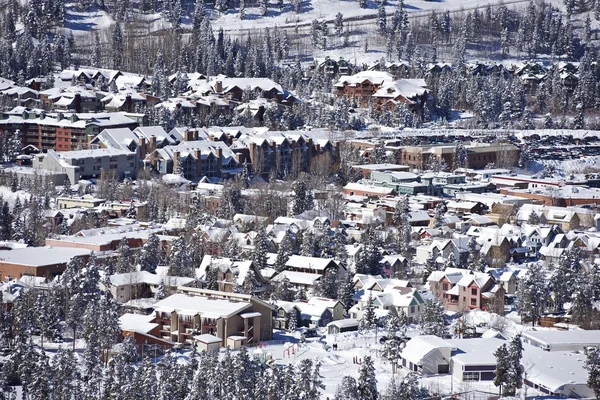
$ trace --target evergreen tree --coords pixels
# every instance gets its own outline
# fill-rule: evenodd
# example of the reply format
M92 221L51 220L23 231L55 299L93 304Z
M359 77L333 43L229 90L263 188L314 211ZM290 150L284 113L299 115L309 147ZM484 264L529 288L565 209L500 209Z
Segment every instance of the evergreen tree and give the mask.
M434 335L440 337L445 337L449 331L446 326L445 313L444 308L440 302L432 300L428 300L423 304L420 319L421 330L424 335Z
M267 234L264 225L261 225L258 230L255 239L255 244L254 249L252 255L252 259L258 270L261 270L268 267L268 262L267 253L269 252L270 242L269 236Z
M348 272L345 275L342 282L340 283L339 288L338 298L342 303L346 312L351 308L354 303L353 298L355 291L354 283L353 278L353 274Z
M140 252L139 263L141 271L146 271L152 273L156 273L156 269L160 262L160 239L156 233L151 233L148 237L147 241L142 247Z
M376 377L374 364L370 356L366 355L363 359L359 368L359 375L357 388L358 390L360 400L377 400L378 398L377 381Z
M596 398L600 398L600 351L598 347L590 347L585 350L586 358L585 367L588 371L588 377L587 382L588 386L592 389Z
M169 266L169 275L173 276L190 277L195 277L195 269L188 252L186 241L184 236L181 236L171 242L171 256Z
M277 272L281 272L285 270L287 262L293 253L293 246L290 235L289 233L286 233L279 246L276 259L275 261L274 268Z
M332 268L328 268L325 272L319 281L317 287L317 292L318 296L331 299L336 299L338 294L338 280L337 271Z
M363 330L367 330L371 329L375 327L377 323L377 319L373 302L372 292L369 292L369 296L366 303L364 307L363 314L359 322L359 327Z
M116 250L117 254L117 259L115 265L115 273L123 273L132 272L133 269L132 254L126 237L123 237L120 242Z
M336 400L359 400L358 385L356 379L350 376L343 376L341 383L337 387L335 395L333 399Z
M302 178L294 182L293 188L294 194L292 211L294 215L300 214L308 210L312 210L314 208L312 191L308 187L306 180L302 176Z
M513 396L516 394L516 390L522 387L524 369L521 363L523 347L520 334L517 334L511 341L508 347L508 360L502 394L505 396Z

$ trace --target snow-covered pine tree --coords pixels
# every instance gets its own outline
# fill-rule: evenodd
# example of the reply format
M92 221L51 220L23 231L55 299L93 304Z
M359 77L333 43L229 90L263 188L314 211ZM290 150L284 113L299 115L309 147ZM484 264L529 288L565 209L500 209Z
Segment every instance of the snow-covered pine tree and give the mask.
M342 303L347 312L352 306L354 304L353 297L355 293L355 288L353 278L353 273L347 272L344 276L343 280L340 282L338 294L338 298Z
M156 292L155 297L156 300L161 300L167 297L166 285L163 279L161 279Z
M338 294L339 285L337 271L332 268L328 268L325 272L319 281L317 287L317 292L318 296L331 299L336 299Z
M341 36L343 32L344 28L344 23L343 14L340 12L338 12L335 17L334 24L334 31L337 36Z
M502 395L502 387L506 382L509 363L510 362L508 348L506 344L502 344L494 353L496 360L496 365L494 383L495 386L499 387L499 394Z
M587 382L588 386L592 389L596 398L600 398L600 348L596 347L588 347L585 351L586 359L585 363L585 367L588 372L588 377Z
M269 252L270 244L270 239L267 233L264 225L261 225L258 230L255 239L255 244L254 249L252 253L252 259L258 270L261 270L268 267L267 260L267 253Z
M420 318L420 322L421 330L424 335L434 335L439 337L443 337L447 335L448 331L447 327L446 327L445 312L442 304L435 300L427 300L422 307L422 312Z
M173 276L190 277L195 277L195 269L188 252L185 236L182 235L171 242L171 255L169 265L169 275Z
M148 238L147 242L142 246L140 253L139 261L140 271L146 271L152 273L156 273L156 269L160 261L160 239L156 233L151 233Z
M377 400L378 398L377 382L374 364L372 358L367 355L363 359L359 368L359 375L357 387L359 396L358 399L363 400Z
M289 233L286 233L279 246L276 259L275 261L274 268L277 272L281 272L285 270L287 262L293 253L293 244Z
M508 362L505 376L506 376L502 395L507 396L516 396L516 391L522 387L523 381L524 368L521 363L523 347L520 334L517 334L510 342L508 348Z
M116 250L117 254L117 257L115 265L115 273L123 273L132 272L134 265L132 258L132 254L126 237L123 237L120 242Z
M359 328L362 330L367 330L371 329L375 327L377 323L377 316L376 316L374 304L373 305L374 300L371 292L369 292L369 296L366 303L364 307L363 314L359 322Z

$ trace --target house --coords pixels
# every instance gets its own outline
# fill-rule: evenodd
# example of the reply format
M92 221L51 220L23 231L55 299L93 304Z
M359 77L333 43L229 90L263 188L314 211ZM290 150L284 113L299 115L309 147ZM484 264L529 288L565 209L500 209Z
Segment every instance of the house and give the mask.
M490 275L483 273L478 273L468 270L452 268L446 268L446 271L435 271L431 273L427 280L430 288L435 297L443 303L446 310L458 312L471 309L499 309L503 307L506 288L501 289Z
M378 109L386 109L391 112L399 104L405 104L412 112L420 111L423 107L429 95L429 90L424 79L400 79L388 83L384 83L372 96Z
M449 339L442 339L435 336L417 336L408 341L401 354L400 362L403 368L423 376L429 376L439 374L451 374L453 380L460 383L479 382L491 382L495 379L496 362L495 351L507 341L497 338ZM521 364L525 366L526 372L523 383L527 386L535 389L547 395L571 398L593 398L593 392L587 384L587 377L588 373L584 365L586 357L581 357L581 353L576 353L565 351L548 352L524 342Z
M285 264L286 271L292 271L323 275L330 269L335 271L339 277L344 272L342 266L332 259L328 259L315 257L309 257L297 255L292 255Z
M39 170L45 170L66 173L71 183L76 185L80 179L98 178L105 174L116 179L130 178L135 179L137 170L136 155L134 152L121 150L104 148L105 149L98 149L56 152L50 148L47 153L38 154L34 156L33 163L33 168Z
M451 239L435 239L428 245L421 245L416 248L416 261L421 264L425 264L430 255L433 254L435 258L439 258L443 262L452 256L457 264L461 264L467 261L469 252L468 245L469 237L459 237Z
M85 208L95 208L104 203L106 200L93 197L92 195L87 194L82 196L76 197L59 197L56 199L57 207L58 209Z
M86 249L43 247L26 247L2 252L2 256L0 259L0 280L5 280L11 278L20 278L26 275L51 278L61 273L65 270L67 263L75 257L80 257L86 260L86 262L92 251Z
M541 330L539 331L524 331L522 334L522 342L548 352L556 352L567 351L571 352L582 351L589 347L600 347L600 330L570 330L566 331L548 330Z
M142 298L153 298L158 290L159 286L163 285L168 293L173 292L180 286L191 286L197 281L193 278L169 276L161 276L157 274L153 274L146 271L137 271L133 272L116 274L109 276L110 290L116 300L120 303L125 303L130 300Z
M316 286L322 275L318 273L312 273L292 271L282 271L282 272L273 277L272 281L277 282L287 279L292 287L297 290L305 290L308 294L313 293Z
M350 318L344 319L336 321L330 322L327 326L327 331L329 335L353 331L357 331L359 327L359 321L355 319Z
M357 303L349 311L350 317L360 320L362 317L370 296L372 299L374 308L378 318L383 318L390 314L394 315L405 314L410 323L419 319L423 307L424 301L419 292L414 288L388 285L383 291L361 289L353 296Z
M253 344L266 340L272 340L272 313L276 308L253 296L200 289L180 287L176 293L154 304L154 323L160 324L159 331L162 339L178 343L193 343L193 336L208 334L214 335L220 339L222 348L227 346L229 337L244 344Z
M186 142L177 145L170 145L156 150L145 158L155 171L163 175L180 173L187 179L193 180L204 177L219 179L222 178L227 178L241 172L240 164L235 154L225 143L221 142L200 141Z
M266 289L269 283L257 268L254 262L250 260L232 260L228 258L220 258L207 254L203 258L199 268L202 275L209 267L217 270L217 279L219 291L228 292L234 292L237 287L243 284L249 272L252 274L255 286L255 293L258 293Z
M395 194L394 189L380 186L372 185L361 183L350 182L343 188L344 194L352 196L358 195L359 196L365 196L369 197L378 198L393 195Z
M300 310L294 302L282 301L275 301L275 308L276 306L274 321L274 329L290 330L292 325L290 321L294 320L297 327L299 327L301 319L301 314Z
M222 340L219 338L211 334L203 334L192 337L196 345L197 350L200 352L206 351L207 352L216 352L220 351Z
M340 77L334 85L335 94L339 97L344 96L361 107L367 107L371 101L373 95L386 84L390 84L394 81L394 77L389 72L375 71L363 71L350 76L346 75Z
M454 347L444 339L431 335L422 335L415 337L408 341L400 354L400 363L404 369L406 369L421 376L426 376L449 373L451 356Z
M467 163L470 168L483 169L488 163L495 163L504 166L515 166L518 160L519 151L517 147L511 144L499 143L478 143L474 142L469 144L464 144L467 151ZM399 149L398 161L413 168L424 170L430 165L433 159L443 160L448 167L452 166L456 146L452 145L440 145L436 146L424 145L422 146L404 146Z

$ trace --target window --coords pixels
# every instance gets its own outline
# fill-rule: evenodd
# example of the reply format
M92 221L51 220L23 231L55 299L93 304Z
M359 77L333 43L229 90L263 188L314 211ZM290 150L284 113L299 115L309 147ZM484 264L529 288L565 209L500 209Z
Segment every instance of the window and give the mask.
M443 290L448 290L448 284L443 284Z
M463 372L463 382L474 381L479 381L479 372Z
M410 312L411 314L415 312L415 307L413 306L410 307Z
M477 302L477 299L471 299L471 305L476 306Z
M463 291L466 291L466 287L463 287Z
M477 295L477 290L476 288L472 288L471 290L471 294L473 295Z
M463 296L463 302L466 302L466 297Z

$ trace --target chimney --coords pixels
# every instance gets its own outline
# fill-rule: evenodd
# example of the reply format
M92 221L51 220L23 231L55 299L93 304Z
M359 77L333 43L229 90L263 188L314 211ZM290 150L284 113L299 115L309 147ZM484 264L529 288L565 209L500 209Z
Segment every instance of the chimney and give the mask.
M146 155L146 141L145 137L140 137L139 141L140 153L140 157L142 160L145 159Z
M196 175L197 177L201 176L201 150L194 150L194 154L196 165Z
M239 164L243 164L243 154L241 153L237 153L235 154L236 160L238 163Z
M176 173L178 166L180 156L180 152L178 151L174 151L173 154L173 169L172 173Z
M150 147L149 151L151 152L155 150L156 150L156 138L154 135L150 137Z
M221 80L217 80L215 84L215 92L217 93L221 93L223 91L223 87L222 82Z
M217 170L217 176L221 177L222 161L222 150L219 146L217 149L216 147L217 165L218 172Z
M184 137L184 141L192 141L193 139L193 131L191 131L188 129L187 128L184 132L183 139Z
M254 166L254 160L256 156L256 144L254 143L250 143L249 148L249 154L250 164L251 162Z
M197 141L199 136L198 129L194 129L193 132L193 138L194 138L193 140Z

